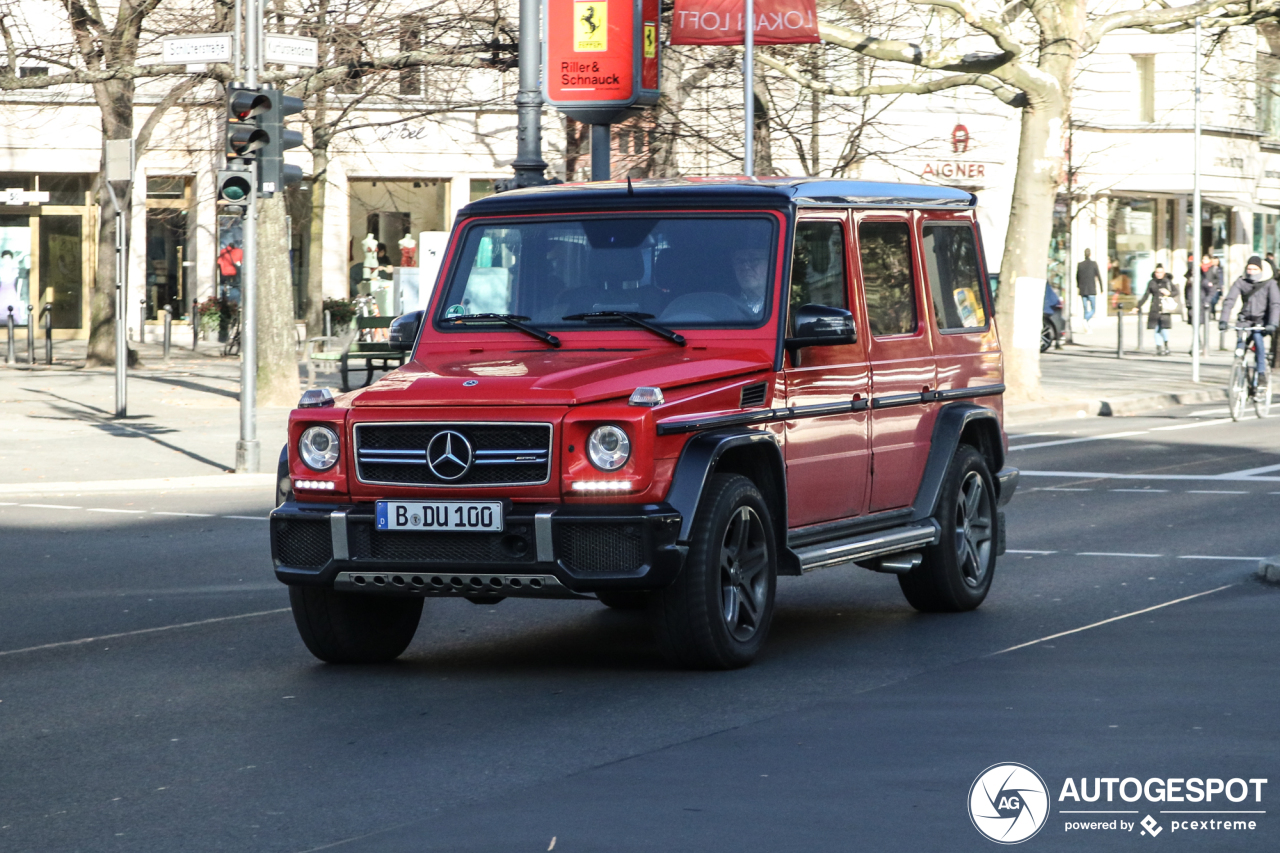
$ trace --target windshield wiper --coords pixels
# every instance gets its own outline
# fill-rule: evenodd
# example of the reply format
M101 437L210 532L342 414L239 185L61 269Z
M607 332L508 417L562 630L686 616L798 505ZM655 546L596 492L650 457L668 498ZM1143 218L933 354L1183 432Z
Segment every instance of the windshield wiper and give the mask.
M557 348L561 346L561 341L554 335L524 322L530 320L528 316L499 313L478 313L480 314L462 315L448 319L455 323L467 324L474 321L485 322L499 322L525 333Z
M687 342L684 336L658 324L649 322L655 315L649 313L618 311L596 311L563 316L562 320L590 322L596 320L608 320L619 319L652 332L680 346L686 346Z

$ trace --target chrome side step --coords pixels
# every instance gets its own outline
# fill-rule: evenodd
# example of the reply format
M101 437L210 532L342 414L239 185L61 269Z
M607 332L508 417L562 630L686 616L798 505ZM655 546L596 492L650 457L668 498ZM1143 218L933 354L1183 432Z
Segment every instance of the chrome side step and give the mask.
M804 572L852 562L858 562L938 543L940 530L936 522L930 520L924 523L845 538L840 540L794 549Z

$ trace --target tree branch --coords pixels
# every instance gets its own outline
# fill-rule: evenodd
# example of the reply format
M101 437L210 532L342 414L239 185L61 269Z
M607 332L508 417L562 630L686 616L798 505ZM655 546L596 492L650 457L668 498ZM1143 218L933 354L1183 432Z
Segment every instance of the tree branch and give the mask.
M1206 24L1213 26L1219 17L1216 13L1226 13L1221 17L1237 19L1241 22L1251 22L1273 17L1280 13L1280 0L1257 0L1253 2L1241 2L1237 0L1203 0L1201 2L1183 6L1143 9L1114 13L1097 18L1086 27L1084 33L1084 44L1086 48L1094 46L1107 34L1113 30L1127 28L1169 32L1193 26L1196 17L1207 18Z
M1010 62L1014 57L1005 53L973 53L961 54L953 50L927 51L917 43L878 38L854 29L819 21L819 35L825 41L876 59L905 63L931 69L976 74L988 73Z
M959 15L966 23L991 37L1008 58L1020 57L1024 50L1023 45L1013 37L1012 32L998 20L981 16L971 5L963 0L910 0L915 5L945 8Z
M199 83L201 78L195 77L190 77L171 88L153 109L148 117L136 134L134 145L135 153L135 161L140 159L149 146L150 139L165 113L176 104Z
M1026 94L1007 85L1002 81L988 74L958 74L926 81L880 84L847 89L814 79L801 72L797 67L783 63L764 53L759 53L756 58L758 62L775 70L806 88L820 93L844 97L863 97L877 95L904 94L924 94L967 86L974 86L985 88L1006 104L1020 108L1026 106L1028 102Z

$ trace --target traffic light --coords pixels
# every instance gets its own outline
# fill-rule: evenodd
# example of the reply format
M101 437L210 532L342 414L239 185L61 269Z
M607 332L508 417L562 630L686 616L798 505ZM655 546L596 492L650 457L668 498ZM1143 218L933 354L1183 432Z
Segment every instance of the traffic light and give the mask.
M233 214L243 214L243 206L248 200L252 192L252 172L244 169L228 169L217 171L217 194L216 199L218 203L227 205L223 211Z
M258 123L267 136L267 143L259 158L259 190L263 195L283 191L287 186L301 183L302 172L301 167L285 164L283 151L303 145L302 132L285 129L284 122L287 117L301 112L305 105L301 99L284 95L275 90L263 90L270 102Z
M239 88L232 88L228 90L226 128L226 153L228 161L239 160L246 164L260 157L263 150L269 144L269 136L262 121L272 108L272 99L270 90Z

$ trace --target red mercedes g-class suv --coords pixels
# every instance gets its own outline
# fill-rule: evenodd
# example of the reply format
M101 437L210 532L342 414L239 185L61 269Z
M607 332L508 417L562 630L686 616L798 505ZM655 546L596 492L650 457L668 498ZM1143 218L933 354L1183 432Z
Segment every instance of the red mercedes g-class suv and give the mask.
M776 577L850 563L895 575L910 605L925 611L968 611L984 601L1004 539L1003 512L1019 476L1004 464L1002 360L971 193L946 188L817 179L710 178L564 185L515 191L472 202L460 214L428 309L395 320L391 345L411 352L406 364L367 388L339 396L309 390L291 417L270 531L276 576L288 586L297 627L311 653L329 662L374 662L398 657L412 641L427 596L451 596L491 605L507 597L594 598L611 607L647 609L660 647L671 661L694 668L730 668L750 663L766 638L775 605Z

